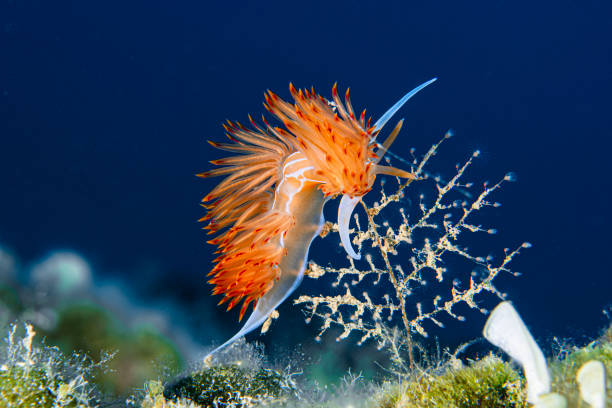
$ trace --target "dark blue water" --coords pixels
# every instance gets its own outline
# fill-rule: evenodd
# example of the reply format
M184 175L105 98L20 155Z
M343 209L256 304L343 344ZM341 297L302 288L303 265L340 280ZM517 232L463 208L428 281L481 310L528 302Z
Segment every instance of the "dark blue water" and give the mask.
M528 241L535 245L516 260L515 268L524 274L502 285L538 338L594 336L606 321L601 311L612 302L610 141L612 125L612 4L601 1L516 2L507 1L449 2L252 2L68 1L1 0L0 11L0 243L13 249L22 259L35 259L56 248L71 248L83 254L99 273L120 277L152 299L169 296L184 304L189 322L202 329L194 335L203 343L223 340L206 332L209 325L220 325L226 337L236 329L235 316L214 308L204 276L211 266L212 250L196 221L203 213L198 201L215 183L198 179L193 174L211 168L207 161L222 156L205 142L224 138L220 122L262 113L262 93L269 88L288 98L287 83L311 87L328 96L333 83L351 87L354 106L367 109L376 118L410 88L436 75L439 81L413 99L400 115L406 118L405 130L393 150L404 155L414 145L422 152L451 127L456 134L443 156L459 163L477 148L483 152L474 169L474 181L496 180L513 170L519 179L494 197L504 205L486 221L496 227L501 248ZM277 327L302 327L298 308L286 306ZM465 338L478 337L483 318L454 328ZM278 329L267 336L267 342L292 344L297 336ZM301 343L313 342L310 333Z

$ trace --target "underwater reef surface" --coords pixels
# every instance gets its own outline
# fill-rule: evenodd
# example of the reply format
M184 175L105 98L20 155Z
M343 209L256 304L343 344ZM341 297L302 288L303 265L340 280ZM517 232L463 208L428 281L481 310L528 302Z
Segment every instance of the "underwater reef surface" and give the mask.
M192 372L176 378L152 379L133 390L133 395L123 400L105 398L94 384L98 369L112 361L112 355L97 364L80 354L65 355L56 348L38 344L34 340L37 334L30 324L11 326L0 350L0 406L13 408L38 407L76 407L87 408L112 406L149 408L244 407L269 406L296 407L430 408L439 407L466 408L521 407L532 406L527 402L526 381L521 368L493 353L462 360L450 353L433 357L423 355L417 368L400 376L392 374L375 382L362 380L359 375L348 373L338 387L322 388L316 384L301 382L297 367L269 368L260 348L240 341L215 358L215 362L205 362ZM566 405L532 405L536 407L586 407L603 408L612 401L612 324L600 337L587 345L580 347L557 343L557 353L547 360L552 381L551 393L562 396ZM600 383L600 405L592 400L590 406L584 402L585 392L579 372L587 361L600 361L605 366L603 389ZM119 370L111 374L119 378L123 375Z
M415 345L414 364L410 365L401 332L386 333L387 362L379 361L384 373L372 379L350 371L335 385L323 385L304 373L325 370L324 360L309 366L304 361L281 359L275 353L266 355L262 346L241 341L205 360L165 327L142 317L154 315L150 310L144 314L110 306L96 291L92 272L83 258L73 253L56 253L34 265L25 279L19 272L19 261L4 249L0 254L0 312L6 336L0 347L0 407L131 407L135 408L182 407L253 407L257 406L398 408L403 407L528 407L529 373L497 350L490 349L467 353L468 344L456 350L428 350L425 343ZM603 393L596 398L612 404L612 325L600 337L580 346L569 342L556 341L543 347L548 352L549 394L563 398L568 407L585 407L582 393L584 378L598 374L585 374L584 368L598 362L603 367ZM365 346L354 346L358 355Z

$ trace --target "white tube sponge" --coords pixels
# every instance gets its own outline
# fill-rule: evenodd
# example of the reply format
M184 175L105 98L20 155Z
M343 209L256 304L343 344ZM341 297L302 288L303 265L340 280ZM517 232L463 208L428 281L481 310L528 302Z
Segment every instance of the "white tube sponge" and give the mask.
M591 360L581 366L577 373L576 377L578 382L582 399L594 408L605 408L606 390L606 372L604 364L599 361Z
M555 393L550 393L539 396L537 403L533 404L533 408L567 408L567 402L565 398L559 394Z
M534 404L538 401L539 396L550 392L550 378L543 353L538 346L513 306L508 302L501 302L490 314L483 331L484 337L491 343L500 348L521 365L524 369L528 390L527 401Z

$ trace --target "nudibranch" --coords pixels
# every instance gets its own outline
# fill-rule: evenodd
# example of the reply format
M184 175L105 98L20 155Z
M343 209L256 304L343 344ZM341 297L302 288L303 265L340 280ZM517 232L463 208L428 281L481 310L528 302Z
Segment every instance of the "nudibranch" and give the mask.
M215 350L219 350L263 324L267 318L300 284L305 270L310 245L323 226L323 207L328 199L342 195L338 213L338 222L341 241L348 255L356 259L360 258L351 245L348 228L352 212L363 196L370 191L378 173L407 178L415 178L410 172L378 164L400 130L403 120L398 123L383 143L377 143L377 137L387 122L412 96L436 80L435 78L418 86L403 97L373 124L365 118L365 109L357 119L347 90L344 104L339 98L336 85L332 88L333 101L329 101L311 90L297 90L290 84L289 88L294 101L291 105L270 91L265 94L265 108L282 123L283 127L272 126L263 118L264 126L260 126L249 116L253 128L249 129L238 123L227 122L224 126L231 143L208 142L214 147L239 154L210 162L221 167L199 174L200 177L227 176L201 201L208 212L200 221L209 221L205 228L210 234L221 233L209 242L217 247L215 265L209 274L214 294L224 295L220 303L228 302L228 310L241 302L240 320L251 303L255 304L252 313L238 333Z

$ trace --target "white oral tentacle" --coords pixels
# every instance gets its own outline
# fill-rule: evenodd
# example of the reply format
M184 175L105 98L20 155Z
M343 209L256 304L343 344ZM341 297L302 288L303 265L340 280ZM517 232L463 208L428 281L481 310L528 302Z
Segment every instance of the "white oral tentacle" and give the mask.
M358 260L362 257L355 252L351 244L349 233L349 227L351 216L356 205L361 199L360 195L352 198L344 194L339 205L338 216L339 233L340 235L341 241L348 255L354 259Z

